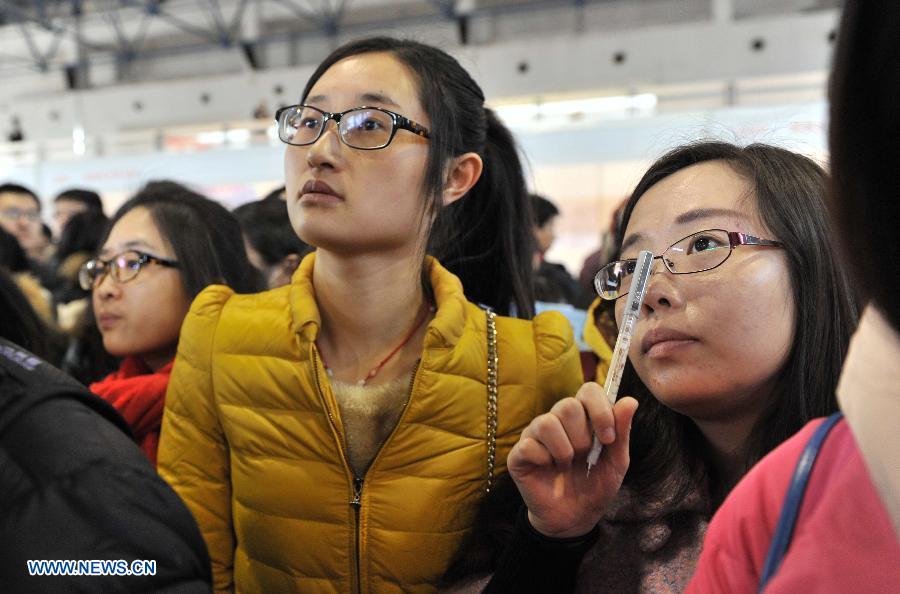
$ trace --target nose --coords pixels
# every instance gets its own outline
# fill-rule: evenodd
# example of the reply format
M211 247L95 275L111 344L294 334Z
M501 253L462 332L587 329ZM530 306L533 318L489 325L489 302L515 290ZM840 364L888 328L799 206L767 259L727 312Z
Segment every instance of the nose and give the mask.
M683 306L683 298L674 276L660 260L654 260L654 268L648 281L647 290L643 305L644 313L651 313L674 309Z
M333 169L338 166L342 155L342 143L339 137L339 132L338 123L333 120L326 121L324 129L318 139L312 144L307 147L306 160L308 167L315 169Z
M94 286L93 291L95 297L103 301L111 299L121 294L121 285L111 277L112 275L108 269L98 283Z

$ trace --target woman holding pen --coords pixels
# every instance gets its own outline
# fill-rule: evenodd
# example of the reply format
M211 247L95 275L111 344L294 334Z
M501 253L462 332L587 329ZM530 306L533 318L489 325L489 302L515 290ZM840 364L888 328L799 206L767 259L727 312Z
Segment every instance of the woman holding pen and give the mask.
M508 457L509 472L524 500L514 539L494 555L495 573L486 591L581 591L654 592L682 591L693 572L708 520L734 485L755 462L813 418L835 411L834 390L843 356L857 317L850 287L836 259L824 203L827 179L821 168L805 157L772 146L754 145L742 148L720 142L704 142L677 148L650 166L627 203L617 250L619 260L630 260L646 249L656 256L619 393L627 396L610 406L598 384L586 384L575 397L558 402L549 413L534 419ZM620 325L631 276L627 264L613 262L598 273L606 298L615 300ZM586 474L586 461L594 430L605 445L598 466ZM490 561L477 566L462 557L450 579L491 570ZM615 435L598 430L615 419ZM491 559L474 550L468 559Z
M210 549L216 591L273 592L431 592L471 526L478 503L504 473L506 456L523 428L557 400L574 393L580 383L580 364L569 325L559 314L542 314L529 321L496 316L472 302L528 316L532 306L530 283L530 213L513 137L486 107L480 88L453 58L432 46L376 37L342 46L326 58L309 80L299 103L278 113L279 138L286 143L287 213L300 238L318 249L303 260L290 285L254 296L238 296L225 287L211 287L196 299L187 318L169 390L160 450L160 471L193 511Z

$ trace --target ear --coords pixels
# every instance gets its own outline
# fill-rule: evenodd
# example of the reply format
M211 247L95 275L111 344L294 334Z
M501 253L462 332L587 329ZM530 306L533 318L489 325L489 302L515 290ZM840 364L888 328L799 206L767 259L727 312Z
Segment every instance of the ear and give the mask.
M442 195L442 201L444 206L451 204L466 194L479 180L483 169L483 162L480 156L472 151L451 159L446 181Z

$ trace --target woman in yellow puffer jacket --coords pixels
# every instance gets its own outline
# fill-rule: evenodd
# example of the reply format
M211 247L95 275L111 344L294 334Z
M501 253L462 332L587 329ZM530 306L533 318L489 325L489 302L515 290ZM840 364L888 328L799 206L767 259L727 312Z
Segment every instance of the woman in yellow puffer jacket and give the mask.
M318 248L302 262L290 285L257 295L237 295L224 286L210 287L197 297L184 324L168 392L159 453L159 470L191 508L209 546L217 591L260 592L431 592L472 524L477 505L506 468L506 456L529 421L581 386L580 364L568 323L553 311L528 320L496 316L493 311L530 318L531 219L521 169L511 135L485 105L481 89L451 56L418 42L376 38L346 44L327 57L307 83L300 105L283 108L277 115L280 139L289 145L285 157L288 214L299 237Z

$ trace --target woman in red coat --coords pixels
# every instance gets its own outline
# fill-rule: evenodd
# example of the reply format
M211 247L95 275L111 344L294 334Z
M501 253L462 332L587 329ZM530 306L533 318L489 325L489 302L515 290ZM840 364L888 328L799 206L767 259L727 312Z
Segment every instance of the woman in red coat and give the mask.
M90 389L113 405L126 419L142 449L155 464L166 390L182 322L194 297L209 284L227 284L240 293L262 290L262 280L247 259L238 222L224 207L173 182L152 182L118 210L96 258L87 262L80 271L80 281L84 290L91 290L94 312L107 352L124 358L119 369L102 380L91 384Z

